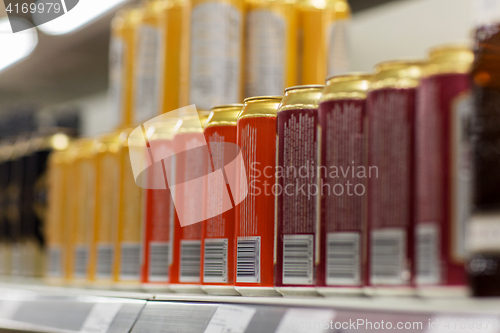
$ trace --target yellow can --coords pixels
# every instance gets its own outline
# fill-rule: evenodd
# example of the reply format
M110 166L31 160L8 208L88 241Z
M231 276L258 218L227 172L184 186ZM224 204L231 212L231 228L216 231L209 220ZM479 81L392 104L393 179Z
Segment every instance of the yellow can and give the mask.
M65 151L66 156L65 156L63 168L64 176L63 178L64 182L63 194L64 198L64 204L62 207L62 214L64 221L62 234L64 238L63 247L64 254L63 259L63 273L64 281L68 283L72 282L74 274L74 230L76 223L76 219L78 215L77 209L80 181L78 181L77 168L76 160L80 143L79 141L73 141ZM49 226L51 224L49 216Z
M349 51L348 30L351 13L347 0L299 0L298 5L300 13L301 44L300 51L302 59L301 70L301 84L324 84L327 77L347 72L349 69Z
M134 75L137 37L136 28L141 20L142 10L135 8L130 10L126 10L119 12L113 20L112 25L112 30L109 65L110 69L110 97L112 108L112 116L114 127L129 126L133 120L133 115L134 97L133 93L134 87Z
M1 221L0 223L1 227L0 258L0 276L7 276L11 274L11 265L13 238L11 228L9 228L10 223L8 217L7 211L8 207L8 192L12 169L12 155L14 150L14 146L8 142L3 142L0 146L0 217Z
M298 49L298 16L294 1L284 0L247 0L245 54L246 58L245 89L245 96L278 95L282 93L286 87L297 85Z
M75 202L69 205L74 205L74 214L67 213L73 215L71 220L73 224L69 226L69 235L71 242L69 256L69 279L72 285L82 285L87 282L89 275L89 260L92 229L94 225L95 217L96 191L97 174L96 165L94 140L87 138L76 140L74 151L69 154L75 154L71 175L66 183L69 191L74 191L75 198Z
M95 217L91 235L90 246L89 282L93 284L102 286L111 285L114 255L114 242L116 235L116 227L118 215L118 191L120 175L120 161L118 156L120 132L103 135L95 142L96 181Z
M180 60L182 16L183 0L156 0L145 3L136 31L137 44L135 62L134 85L134 124L140 124L162 113L178 109L179 103Z
M116 223L116 234L114 246L113 281L118 287L125 288L136 288L140 285L141 235L142 205L143 189L136 184L133 173L130 159L129 150L128 137L133 129L125 129L120 134L117 155L119 166L119 182L115 193L118 201L117 205L118 209Z
M245 0L187 0L184 15L181 66L181 107L190 104L195 104L198 109L208 111L213 106L240 102L243 94L243 35Z

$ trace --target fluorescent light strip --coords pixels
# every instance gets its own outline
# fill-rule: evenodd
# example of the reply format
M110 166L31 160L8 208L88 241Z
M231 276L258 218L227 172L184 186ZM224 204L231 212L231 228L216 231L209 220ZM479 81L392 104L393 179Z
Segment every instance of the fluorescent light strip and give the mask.
M12 32L11 25L9 20L6 16L5 18L0 19L0 71L10 66L31 54L38 43L38 37L36 28L32 28L15 33ZM20 18L11 18L15 20L17 25L24 25L27 27L33 26L27 21Z
M79 28L84 26L105 13L122 3L130 1L131 0L80 0L78 4L72 9L63 15L49 22L38 25L42 18L35 12L33 15L33 20L40 30L49 35L59 35L68 33L76 30Z

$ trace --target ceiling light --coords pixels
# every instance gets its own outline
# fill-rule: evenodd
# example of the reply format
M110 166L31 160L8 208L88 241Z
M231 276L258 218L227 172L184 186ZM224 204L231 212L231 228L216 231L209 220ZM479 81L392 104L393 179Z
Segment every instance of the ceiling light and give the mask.
M9 20L7 17L0 19L0 51L0 71L8 67L26 57L34 50L38 42L37 30L27 21L20 18L10 18L15 21L16 26L25 26L27 29L16 33L12 33L11 25Z

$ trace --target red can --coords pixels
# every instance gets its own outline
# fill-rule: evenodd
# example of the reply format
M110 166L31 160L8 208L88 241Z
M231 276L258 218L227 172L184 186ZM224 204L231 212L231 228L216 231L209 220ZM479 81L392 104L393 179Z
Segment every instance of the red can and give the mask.
M416 239L416 281L419 293L427 296L466 295L466 273L464 267L466 256L465 242L466 224L471 214L471 160L472 150L468 133L471 127L472 103L470 95L471 85L469 73L474 57L470 49L459 46L448 46L434 49L430 53L430 59L424 70L425 76L419 88L419 98L416 119L416 137L417 201L415 235Z
M368 217L369 239L368 254L369 264L367 268L370 288L366 291L379 294L396 295L405 295L413 293L414 269L414 239L413 235L415 210L415 151L414 144L416 100L416 92L422 72L422 62L395 61L378 65L368 98L369 140L368 157L368 167L371 171L368 180Z
M235 289L244 296L279 296L274 287L274 265L276 258L274 243L275 239L275 199L271 189L275 183L276 143L276 112L283 97L252 97L246 99L243 109L238 118L237 125L237 142L242 152L244 167L239 177L241 202L236 208L236 223L235 227L236 245L236 278Z
M284 295L317 295L315 287L316 282L315 269L319 258L316 250L318 241L317 214L317 198L319 191L317 175L318 155L317 125L318 121L318 105L324 85L306 85L288 88L278 110L277 117L277 151L276 184L272 193L276 196L276 238L277 258L275 266L275 284L277 291Z
M218 295L241 295L234 289L235 277L235 240L234 236L235 228L235 210L233 204L229 210L222 209L224 198L227 192L234 199L231 186L236 183L235 172L226 171L227 167L232 167L227 164L235 160L239 152L237 144L237 118L244 104L232 104L212 108L204 132L205 138L209 147L210 155L209 171L212 173L216 171L224 171L225 177L213 178L208 179L206 198L207 220L202 223L202 253L201 257L202 277L202 289L209 294Z
M320 158L319 172L321 193L319 209L320 231L321 236L319 262L317 268L317 289L320 294L327 296L342 294L355 295L361 294L366 283L367 201L367 180L371 172L367 165L367 129L366 100L372 75L362 74L353 74L342 76L336 76L327 80L319 108Z
M141 271L141 283L144 289L152 290L168 290L172 260L175 216L175 210L170 189L167 180L176 177L173 173L175 169L173 158L166 158L152 165L146 172L147 184L144 195L143 229ZM154 122L155 131L148 139L149 147L152 152L152 156L170 156L174 155L173 141L175 125L175 121ZM171 173L169 178L166 173Z
M170 289L176 292L202 293L200 268L201 262L201 245L202 223L205 219L205 198L206 184L204 178L208 170L208 150L202 127L208 117L209 112L198 112L200 113L181 116L181 124L178 129L173 140L175 154L175 185L169 182L170 188L173 193L174 203L176 212L174 226L174 242L172 262L170 272Z

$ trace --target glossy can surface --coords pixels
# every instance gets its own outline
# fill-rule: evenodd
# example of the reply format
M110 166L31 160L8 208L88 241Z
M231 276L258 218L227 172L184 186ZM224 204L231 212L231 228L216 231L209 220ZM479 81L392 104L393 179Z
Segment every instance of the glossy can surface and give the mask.
M429 62L424 69L425 77L421 82L416 120L416 181L417 201L415 235L416 249L416 284L423 289L434 286L463 287L466 283L464 261L467 256L465 246L466 225L470 215L472 200L472 186L471 182L472 164L472 146L469 134L473 112L470 90L471 86L469 71L474 58L472 51L464 47L440 47L431 52Z
M275 253L274 240L275 228L274 224L275 210L275 199L271 189L275 182L276 144L276 113L282 97L254 97L245 100L245 104L237 122L237 142L242 152L245 173L247 179L238 179L240 191L248 188L248 194L236 208L236 223L235 227L236 245L236 289L244 295L276 295L274 288L274 269Z
M381 292L402 293L411 293L414 280L414 227L415 205L415 131L416 89L422 74L422 62L414 62L398 61L385 63L376 67L376 72L368 98L369 139L368 165L374 168L368 180L368 224L369 232L368 263L369 285Z
M275 285L281 293L289 293L294 291L280 287L308 287L312 291L316 281L316 265L318 261L317 245L319 231L317 221L317 211L318 181L317 176L318 154L318 139L317 135L318 115L318 106L324 86L298 86L286 89L285 94L277 113L277 133L276 186L272 189L276 198L276 244Z
M320 185L323 190L321 194L319 215L321 232L320 251L320 261L317 271L317 284L319 292L326 295L338 293L359 293L366 282L366 248L367 228L366 224L367 178L370 174L367 164L367 131L366 99L372 76L365 74L353 74L329 78L319 107L320 159L320 167L319 171Z

